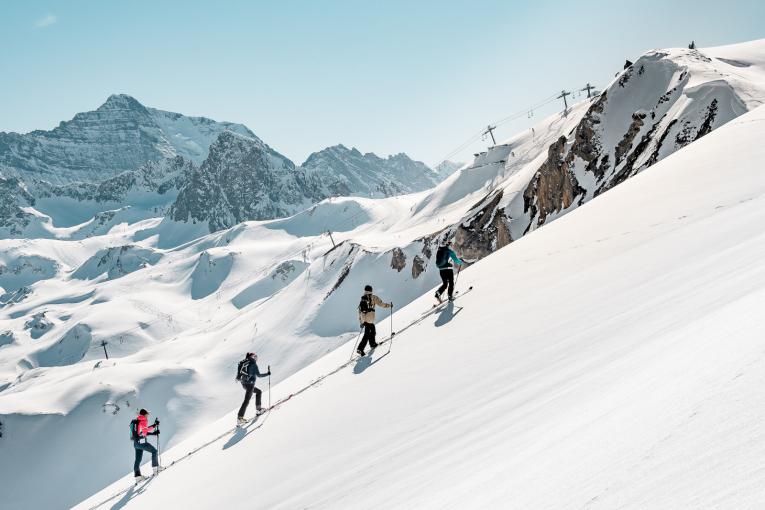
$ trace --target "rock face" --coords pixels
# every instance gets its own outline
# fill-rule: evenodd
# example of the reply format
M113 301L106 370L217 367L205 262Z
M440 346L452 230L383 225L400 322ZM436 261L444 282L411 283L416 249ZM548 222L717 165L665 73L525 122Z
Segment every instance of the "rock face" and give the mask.
M392 251L391 268L399 272L406 267L406 256L401 248L394 248Z
M547 159L538 170L523 193L524 211L529 216L525 231L531 230L559 215L603 193L721 125L746 112L748 107L738 94L736 78L720 79L725 74L718 68L729 66L724 60L713 59L695 50L654 51L647 53L626 69L615 82L593 102L571 136L563 136L549 148Z
M570 207L574 202L575 197L581 194L584 190L580 186L574 174L571 170L571 165L573 161L573 152L566 153L566 137L562 137L549 147L547 160L537 172L524 192L524 198L525 210L530 212L531 217L537 217L539 226L544 223L548 215L559 212Z
M37 196L41 198L56 197L68 197L80 201L111 202L126 204L130 202L130 194L136 195L145 200L147 195L153 194L170 196L174 192L173 197L187 180L195 168L192 162L180 156L153 161L142 164L137 170L122 173L98 183L83 182L64 185L51 185L45 182L35 182L33 186Z
M0 232L4 231L11 236L20 235L29 224L32 216L21 208L34 205L35 201L34 197L29 193L25 185L17 178L5 178L0 176Z
M171 208L169 216L176 221L207 222L210 231L227 228L243 221L269 219L288 215L330 195L329 187L318 178L306 172L256 138L249 138L224 131L210 147L209 156L199 168L193 170Z
M50 131L37 130L26 134L0 133L0 173L4 175L43 180L56 184L65 184L77 181L98 182L124 172L135 170L146 162L179 156L200 164L206 156L209 145L224 129L255 138L254 134L244 126L200 117L190 117L146 107L128 95L112 95L96 110L79 114Z
M474 161L462 170L460 177L463 181L485 179L486 193L462 219L423 239L422 260L430 259L429 242L451 237L458 252L466 258L480 258L595 198L729 121L765 102L765 89L760 78L754 74L744 75L741 70L756 66L759 61L745 62L715 57L712 50L680 49L648 52L628 67L601 93L586 103L574 105L567 115L491 148L477 155ZM545 158L536 157L539 146L545 147ZM528 152L532 157L524 159L523 154Z
M335 191L341 195L371 196L375 197L390 196L430 189L447 176L451 167L444 167L444 174L440 174L419 161L414 161L404 154L398 154L384 159L372 153L363 154L355 148L349 149L343 145L336 145L310 155L302 166L309 174L314 173L322 179L326 178L335 183Z
M458 165L447 161L437 172L403 154L383 158L339 145L314 153L301 168L269 147L245 126L149 108L128 95L112 95L95 111L79 113L50 131L36 131L26 134L0 132L0 234L10 237L51 236L60 223L55 215L65 208L78 208L73 202L87 202L88 218L67 213L63 227L85 222L93 217L103 225L103 216L132 206L129 218L162 216L170 210L169 216L177 221L206 222L211 230L226 228L240 221L270 219L290 214L330 196L389 196L432 188ZM33 205L41 215L22 210Z
M483 203L473 208L473 212L458 226L454 235L454 243L455 247L462 257L469 259L480 259L509 244L512 240L508 226L504 208L499 206L504 193L500 190Z

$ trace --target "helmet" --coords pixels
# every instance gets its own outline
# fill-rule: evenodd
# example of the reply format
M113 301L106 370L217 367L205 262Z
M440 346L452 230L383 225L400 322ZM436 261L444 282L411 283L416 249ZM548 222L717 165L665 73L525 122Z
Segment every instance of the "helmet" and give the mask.
M367 284L364 289L365 291L372 292L373 290L372 286Z

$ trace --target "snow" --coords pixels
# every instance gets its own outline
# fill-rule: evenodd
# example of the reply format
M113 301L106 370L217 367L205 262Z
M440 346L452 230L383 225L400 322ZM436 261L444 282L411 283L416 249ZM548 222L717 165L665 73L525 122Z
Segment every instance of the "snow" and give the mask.
M765 347L758 311L765 296L765 276L759 255L765 247L762 229L765 182L759 165L765 155L765 109L760 108L733 121L625 183L460 273L459 288L475 288L444 309L422 318L433 299L426 294L395 314L393 321L400 334L369 357L356 361L279 406L245 431L232 431L234 398L228 414L162 455L166 465L216 437L222 437L171 467L141 491L117 492L131 484L128 476L75 508L90 508L105 500L104 508L219 507L278 508L760 508L765 502L761 464L765 415ZM347 362L351 347L347 344L271 388L276 402ZM386 317L378 325L382 336L389 335ZM131 461L130 444L125 440L124 463Z
M757 359L756 339L732 337L730 331L749 336L756 311L736 308L757 299L757 207L761 186L752 165L761 160L761 108L681 149L666 140L658 166L631 180L578 209L575 204L550 216L545 228L521 239L530 222L522 194L548 155L548 146L564 136L570 146L573 132L594 102L585 101L486 151L431 190L379 200L355 197L328 199L287 219L244 223L210 234L205 223L178 223L158 216L140 193L125 204L82 205L82 214L60 220L72 205L55 200L24 209L35 218L22 239L0 239L0 266L25 268L0 275L0 350L0 473L5 504L18 509L68 507L120 479L132 466L132 448L124 431L137 408L146 407L162 418L166 462L228 431L242 391L231 379L241 354L254 350L274 369L274 401L337 367L349 357L358 329L355 307L364 284L371 283L381 298L394 301L396 330L429 307L439 275L426 254L437 238L468 222L499 191L514 243L460 275L460 286L475 282L476 289L456 302L466 308L434 315L397 336L390 355L354 363L278 409L253 434L229 436L171 469L134 502L158 507L156 498L179 498L172 506L206 507L220 491L237 507L251 459L256 458L257 506L392 507L465 506L539 508L571 507L563 497L602 509L668 496L658 483L679 478L672 470L684 450L699 452L671 428L687 419L688 403L700 403L699 377L713 382L709 420L699 423L723 451L739 451L716 433L717 408L736 412L735 388L724 383L740 358ZM765 96L757 41L734 49L704 49L705 54L720 56L712 68L750 73L725 80L685 50L671 50L673 59L687 59L693 81L682 94L708 92L745 112ZM204 496L193 490L183 500L172 477L204 457L214 468L193 464L213 485L186 475L184 486L220 487ZM695 127L706 106L698 97L685 96L672 107ZM634 112L609 99L608 119L618 125L617 144ZM578 160L572 169L591 199L598 184ZM747 384L741 406L757 400L755 372L749 371L734 384ZM755 436L747 414L737 414L731 429L746 441ZM669 83L633 82L658 97L678 83L673 73ZM742 502L710 482L706 501ZM719 473L710 467L688 483L734 475L736 468ZM38 315L45 331L35 339L26 323ZM380 311L379 335L386 336L391 316ZM403 269L392 268L392 249L407 260ZM643 387L662 397L658 402L638 398ZM414 276L414 257L424 258L425 272ZM679 504L692 500L690 489L678 491ZM729 466L722 453L708 460ZM755 482L728 478L735 487ZM123 479L99 497L126 485ZM462 412L477 402L474 416ZM739 454L751 474L757 469ZM720 359L720 372L709 363Z

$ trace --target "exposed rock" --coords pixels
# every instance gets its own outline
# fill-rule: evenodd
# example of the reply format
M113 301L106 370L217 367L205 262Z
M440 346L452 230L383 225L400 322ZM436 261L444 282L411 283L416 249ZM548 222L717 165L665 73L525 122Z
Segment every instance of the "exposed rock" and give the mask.
M509 229L507 225L504 208L498 208L503 195L501 190L490 196L490 200L457 227L454 237L454 246L462 257L470 259L480 259L512 242Z
M647 133L642 136L641 140L627 158L625 163L619 171L614 174L610 180L606 182L595 192L595 197L623 182L628 178L633 176L647 166L642 166L638 168L634 167L636 161L646 150L655 137L654 134L660 123L655 123Z
M406 154L397 154L383 159L372 153L363 154L355 148L349 149L343 145L336 145L310 155L302 166L308 174L315 174L321 179L334 183L332 195L393 196L428 189L434 186L449 174L439 174L421 162L412 160ZM449 172L450 167L443 167L444 172Z
M9 292L32 284L36 282L54 277L59 272L59 264L54 260L37 255L28 255L22 254L16 256L5 265L0 265L0 286Z
M403 251L399 248L394 248L392 251L391 268L396 269L398 273L406 267L406 257Z
M13 291L4 293L5 294L0 295L0 307L6 306L21 302L31 294L31 290L28 286L24 286L20 288Z
M667 137L670 133L673 127L676 123L678 119L672 119L669 123L660 137L656 145L654 150L648 160L646 166L650 166L654 164L658 161L660 151Z
M224 131L210 147L209 156L199 168L194 170L172 206L169 215L175 221L206 222L211 232L230 227L243 221L272 219L289 215L317 201L330 196L329 187L317 176L295 167L291 161L272 150L260 140L244 137Z
M17 178L7 178L0 176L0 229L7 229L9 236L18 236L23 234L24 230L31 222L32 215L22 210L22 207L34 206L36 200L28 191L25 185Z
M622 161L624 157L632 147L632 143L635 137L643 127L646 116L645 112L635 112L632 116L632 122L621 140L617 145L615 151L615 165L619 165Z
M76 114L71 121L62 122L51 131L33 131L27 134L0 133L0 170L4 175L43 180L56 184L76 182L98 182L135 169L148 162L178 156L199 163L207 156L208 147L221 132L228 130L250 137L256 137L246 126L198 117L190 117L146 107L128 95L111 95L98 110Z
M186 181L194 169L194 163L180 156L172 158L166 158L156 161L147 162L135 171L124 172L99 183L81 182L62 185L52 185L46 182L34 182L34 190L38 197L68 197L79 201L112 202L125 203L129 193L152 193L163 195L173 190L177 191Z
M355 258L359 247L355 244L351 244L350 249L347 255L345 263L343 267L340 272L339 276L337 280L330 291L326 294L325 299L326 299L334 292L340 287L349 274ZM331 261L330 266L337 260L337 256Z
M31 319L27 320L24 325L24 330L29 330L30 334L33 339L38 339L53 328L53 323L45 317L46 312L40 312L33 315Z
M707 109L707 113L703 122L699 128L695 140L697 140L712 131L712 124L714 121L717 113L718 107L718 102L716 98L712 100L712 101Z
M570 150L577 156L587 163L586 170L594 173L599 179L602 178L610 166L608 154L604 155L598 166L598 160L601 155L602 148L597 129L601 122L600 116L603 112L607 99L607 92L603 92L595 102L590 107L580 123L576 126L574 142Z
M417 279L422 273L426 271L426 265L425 261L419 255L415 255L413 259L412 267L411 272L413 279Z
M536 225L543 225L548 216L568 208L573 204L576 197L584 195L585 191L579 184L575 176L570 170L570 166L573 161L573 152L568 158L564 159L566 144L566 137L561 137L548 148L548 158L534 176L524 192L524 212L529 212L532 221L526 231L530 228L536 217Z

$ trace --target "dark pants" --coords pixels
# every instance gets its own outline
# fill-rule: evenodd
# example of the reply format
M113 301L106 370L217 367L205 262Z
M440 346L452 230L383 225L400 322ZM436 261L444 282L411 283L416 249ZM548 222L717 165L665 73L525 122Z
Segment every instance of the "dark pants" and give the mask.
M255 387L254 383L248 383L242 382L242 386L245 390L245 396L242 404L238 413L238 418L243 418L253 393L255 393L256 399L256 409L261 409L261 399L262 391Z
M453 296L454 286L454 274L451 268L441 269L439 273L442 280L442 285L438 288L437 293L439 297L448 286L448 295L450 298Z
M364 322L364 333L358 348L359 350L364 351L368 342L371 348L376 348L377 344L375 340L376 334L376 329L374 324Z
M158 456L156 448L152 445L146 442L134 441L135 457L134 468L134 472L135 476L141 476L140 466L144 450L145 451L151 453L152 457L152 466L156 468L159 464L158 460Z

